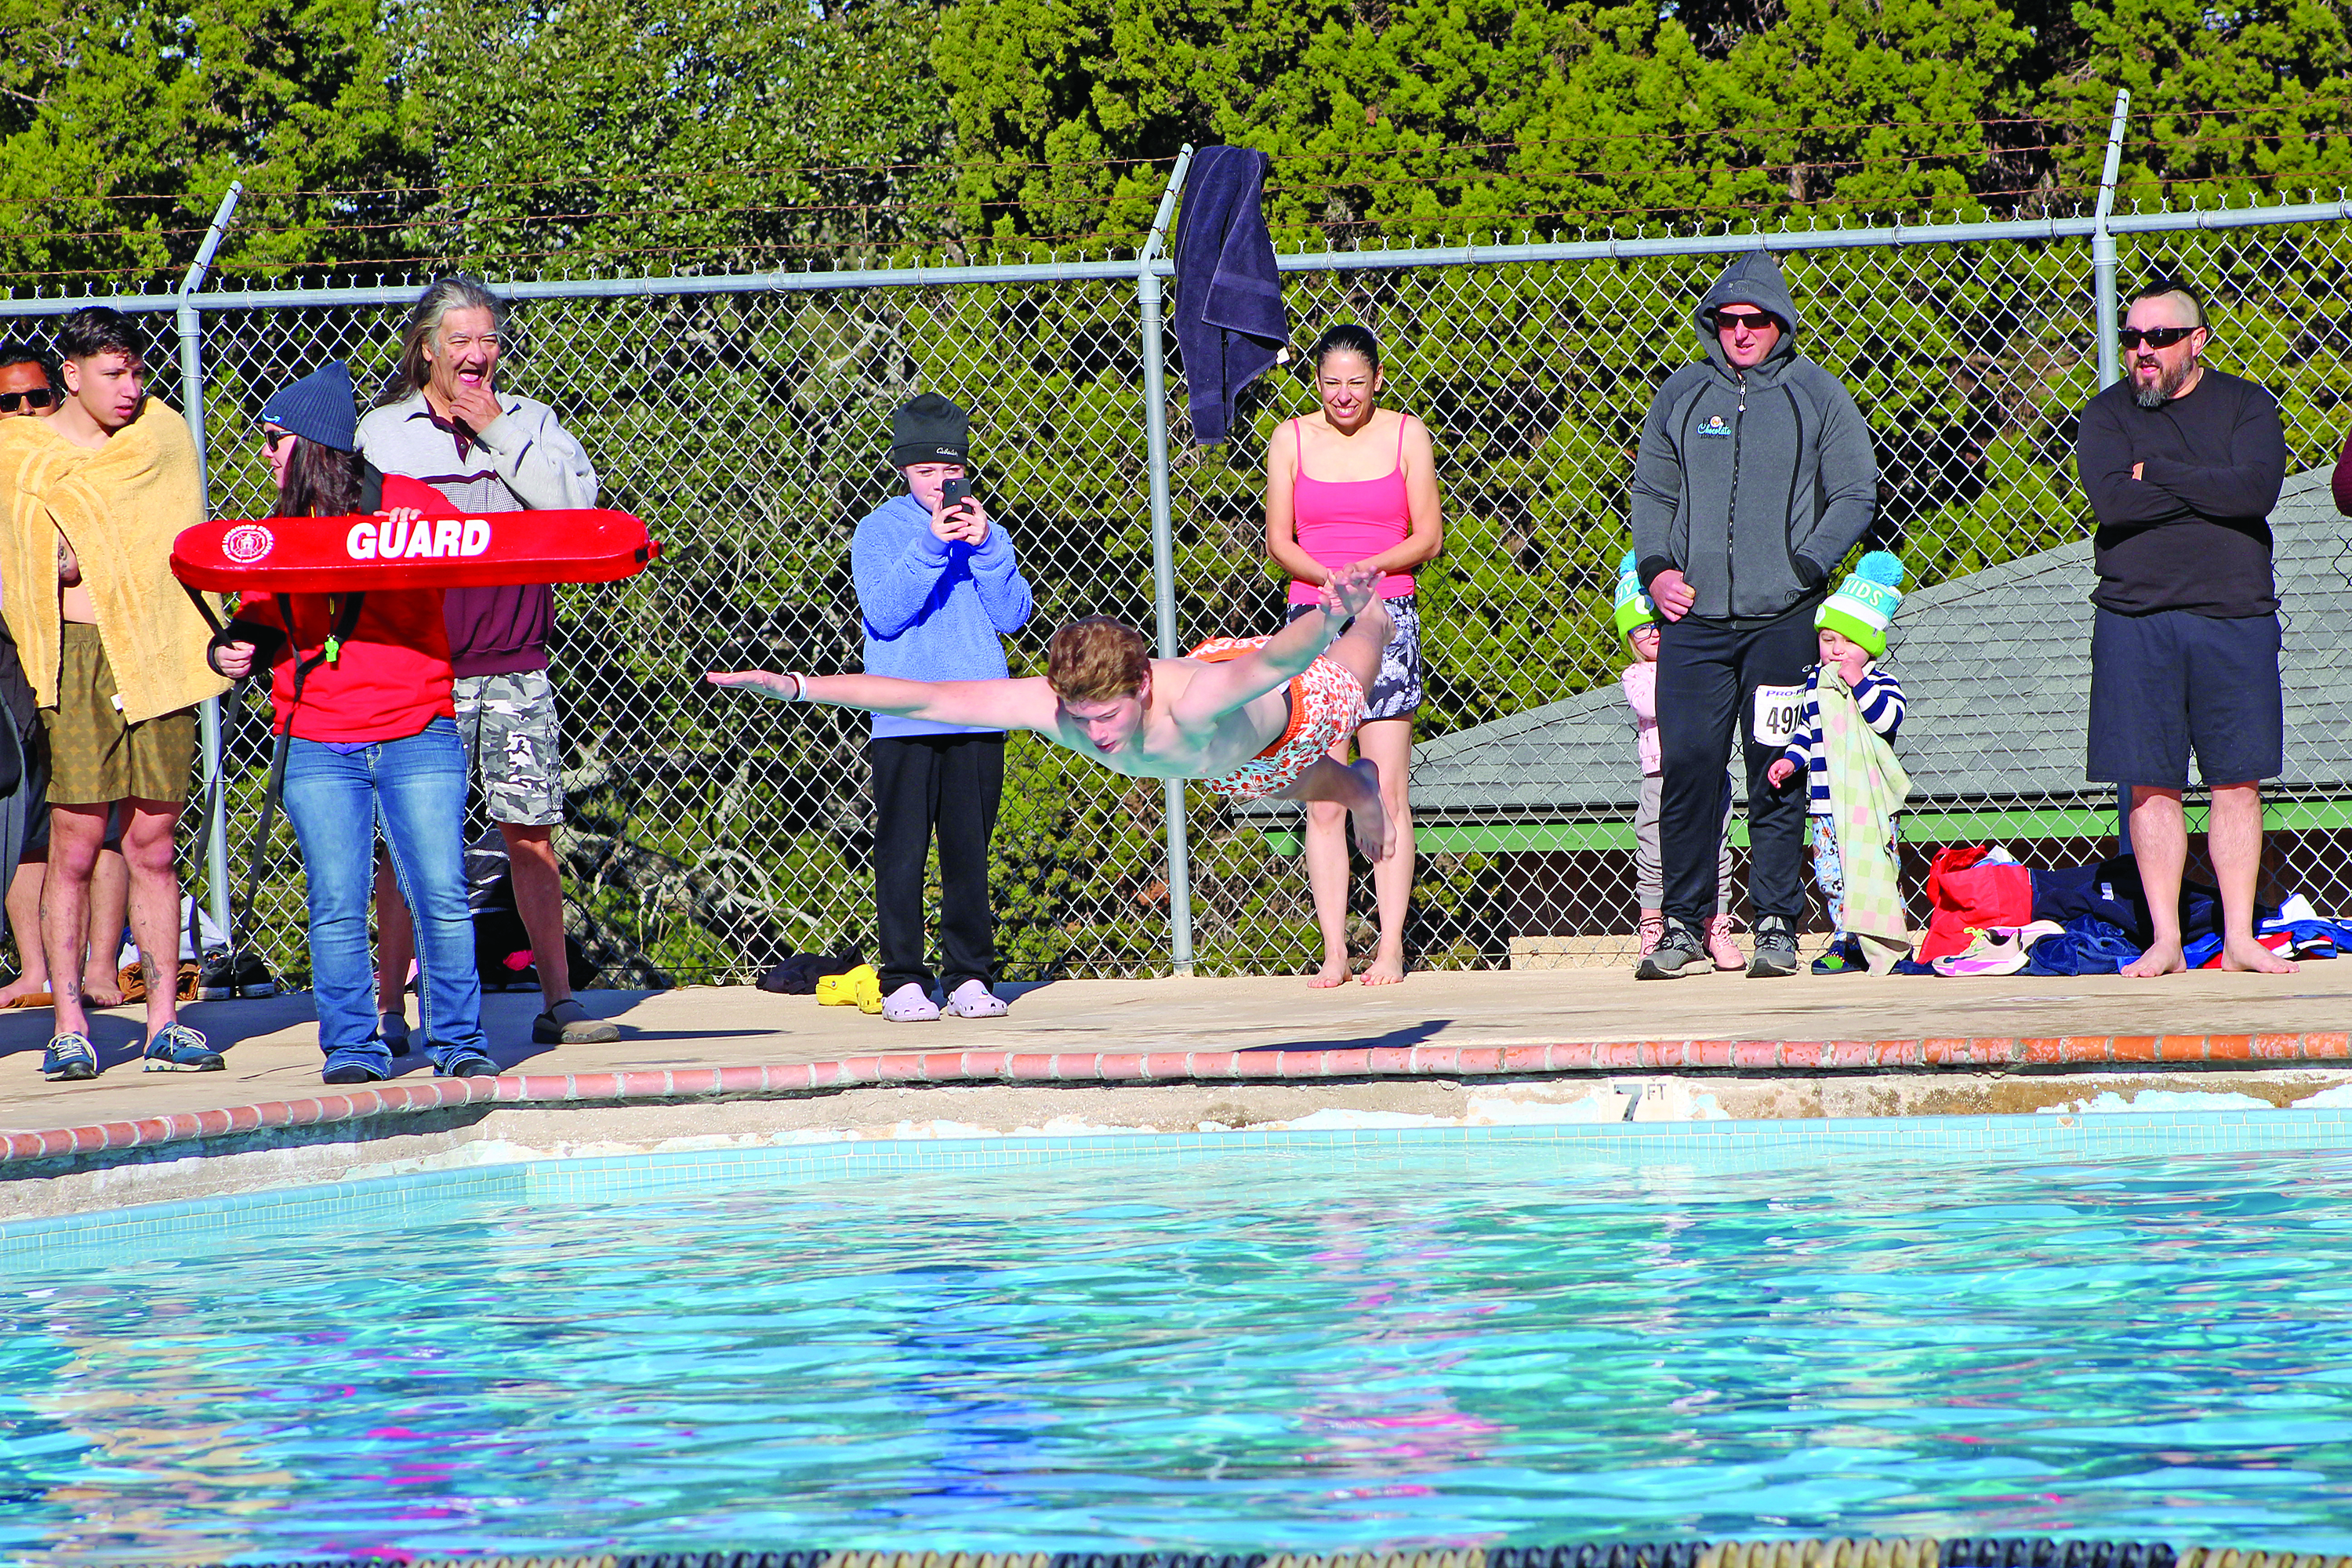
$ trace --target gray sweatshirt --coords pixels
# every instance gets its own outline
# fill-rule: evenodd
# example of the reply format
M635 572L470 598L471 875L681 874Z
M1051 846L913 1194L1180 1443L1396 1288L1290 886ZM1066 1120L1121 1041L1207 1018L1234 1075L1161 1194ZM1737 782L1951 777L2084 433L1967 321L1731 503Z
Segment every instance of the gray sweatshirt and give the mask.
M1662 571L1679 569L1697 596L1691 614L1705 619L1746 622L1770 620L1820 594L1844 554L1862 538L1874 513L1877 475L1870 430L1844 385L1796 351L1800 321L1777 263L1766 253L1737 258L1702 299L1693 317L1705 358L1675 373L1659 390L1643 422L1632 484L1632 529L1639 576L1645 588ZM1716 306L1745 302L1770 314L1781 323L1781 337L1765 362L1742 373L1727 364L1709 317Z

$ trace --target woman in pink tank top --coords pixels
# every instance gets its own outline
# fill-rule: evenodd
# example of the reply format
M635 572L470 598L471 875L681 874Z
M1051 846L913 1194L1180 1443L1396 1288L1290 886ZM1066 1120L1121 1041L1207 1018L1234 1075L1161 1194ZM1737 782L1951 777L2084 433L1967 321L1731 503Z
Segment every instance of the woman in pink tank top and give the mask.
M1406 778L1411 762L1412 716L1423 697L1422 661L1413 573L1443 548L1442 510L1428 428L1412 416L1378 406L1381 378L1377 341L1364 327L1346 323L1328 330L1310 352L1320 409L1277 426L1268 447L1265 509L1268 554L1290 577L1289 619L1308 612L1335 568L1361 561L1383 571L1381 592L1396 625L1354 743L1360 757L1377 769L1381 797L1397 834L1397 853L1372 867L1380 932L1377 953L1360 979L1366 984L1393 984L1404 977L1403 933L1415 859ZM1349 861L1344 815L1312 802L1307 807L1304 856L1325 953L1311 986L1338 986L1351 978L1345 935Z

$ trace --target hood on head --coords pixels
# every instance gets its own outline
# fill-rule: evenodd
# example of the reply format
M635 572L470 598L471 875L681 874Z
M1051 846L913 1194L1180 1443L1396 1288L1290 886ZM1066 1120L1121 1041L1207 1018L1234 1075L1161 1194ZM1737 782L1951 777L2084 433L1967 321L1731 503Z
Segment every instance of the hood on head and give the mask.
M1778 261L1767 252L1742 254L1727 266L1695 307L1693 323L1704 354L1719 371L1730 370L1710 321L1713 310L1722 304L1749 302L1775 317L1783 328L1781 336L1764 363L1768 366L1794 356L1801 322Z

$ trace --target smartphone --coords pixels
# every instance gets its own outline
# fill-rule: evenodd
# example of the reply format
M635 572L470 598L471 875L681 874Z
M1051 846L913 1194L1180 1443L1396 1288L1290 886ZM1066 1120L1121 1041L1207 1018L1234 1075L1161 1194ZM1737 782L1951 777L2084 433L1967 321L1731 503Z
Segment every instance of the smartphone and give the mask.
M946 480L943 485L941 504L943 510L953 510L971 498L971 490L968 479L959 478Z

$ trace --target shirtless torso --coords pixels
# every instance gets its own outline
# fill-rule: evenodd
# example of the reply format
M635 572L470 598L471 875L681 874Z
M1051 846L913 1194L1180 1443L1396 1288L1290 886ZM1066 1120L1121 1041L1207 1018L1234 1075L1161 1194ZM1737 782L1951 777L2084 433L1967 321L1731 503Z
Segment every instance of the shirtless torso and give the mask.
M1352 675L1360 688L1370 683L1392 627L1377 595L1378 573L1352 566L1335 572L1318 613L1302 616L1253 648L1224 659L1155 658L1139 691L1098 701L1064 700L1043 678L928 683L865 675L810 676L750 671L709 674L713 684L753 689L781 700L843 706L988 729L1032 731L1123 776L1219 780L1259 758L1293 731L1292 682L1326 653ZM1390 837L1368 763L1346 766L1323 756L1272 793L1286 798L1339 800L1355 815L1359 839L1375 858L1385 857ZM1348 727L1360 716L1360 689Z

